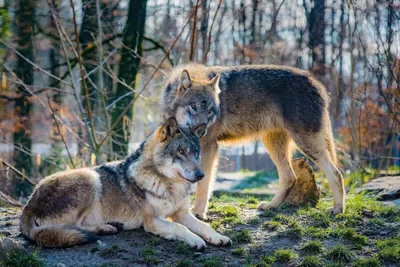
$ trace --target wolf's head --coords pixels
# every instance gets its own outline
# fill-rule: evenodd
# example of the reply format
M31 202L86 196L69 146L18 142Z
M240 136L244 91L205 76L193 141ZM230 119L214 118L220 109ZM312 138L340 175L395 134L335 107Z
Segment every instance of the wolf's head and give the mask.
M202 179L205 176L200 167L199 160L200 147L198 138L192 134L188 128L179 128L175 118L171 117L164 122L160 127L158 127L153 136L153 141L155 142L152 148L153 162L156 169L166 177L173 179L178 177L186 180L192 183L194 183Z
M212 80L200 80L192 79L188 71L183 69L178 80L171 83L166 88L164 97L163 110L167 116L175 116L180 127L189 127L194 134L198 137L205 135L209 126L214 123L219 113L219 94L220 90L218 85L220 76L216 75Z

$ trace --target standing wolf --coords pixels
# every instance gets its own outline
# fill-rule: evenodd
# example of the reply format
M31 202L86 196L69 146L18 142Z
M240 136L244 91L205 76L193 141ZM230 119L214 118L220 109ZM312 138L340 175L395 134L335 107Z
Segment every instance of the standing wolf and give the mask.
M23 235L45 247L56 247L71 246L85 243L96 237L95 234L113 234L117 232L117 227L127 230L144 226L145 230L168 239L174 239L183 241L198 250L204 249L206 245L204 240L216 245L229 245L230 239L215 232L211 227L195 218L189 211L190 205L190 186L204 176L198 161L199 153L199 144L197 138L185 129L178 129L175 118L170 118L151 135L140 147L135 153L123 161L110 163L97 167L80 169L56 173L42 180L37 187L22 212L20 227ZM173 221L165 220L169 216Z
M336 158L335 149L328 110L329 100L327 92L323 85L315 79L307 72L295 68L269 65L262 65L231 67L208 67L198 64L188 64L174 69L170 74L164 93L162 109L164 116L176 116L179 125L188 126L200 137L202 169L205 173L205 179L198 184L195 204L193 211L198 217L205 217L218 158L218 144L229 144L251 139L260 138L267 149L278 170L280 188L270 203L260 203L259 209L264 210L277 207L284 202L296 180L291 164L294 144L321 169L325 172L333 192L334 201L333 212L339 213L344 211L344 189L342 176L336 165Z

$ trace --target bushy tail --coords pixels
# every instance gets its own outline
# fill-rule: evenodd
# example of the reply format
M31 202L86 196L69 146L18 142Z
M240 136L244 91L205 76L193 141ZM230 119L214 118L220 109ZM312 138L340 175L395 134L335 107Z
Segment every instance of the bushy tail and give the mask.
M49 247L53 248L58 247L68 247L88 243L97 240L97 235L87 231L85 231L75 226L71 225L64 224L60 225L46 225L36 226L34 219L31 218L23 213L21 220L21 232L28 238L37 242L37 244L43 247Z

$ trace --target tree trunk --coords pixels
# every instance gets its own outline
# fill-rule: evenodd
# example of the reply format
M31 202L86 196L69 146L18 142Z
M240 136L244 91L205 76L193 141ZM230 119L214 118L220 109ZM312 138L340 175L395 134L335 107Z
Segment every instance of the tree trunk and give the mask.
M32 141L31 137L32 131L31 116L32 106L29 91L28 93L23 85L18 85L16 89L19 96L15 102L15 122L13 136L14 148L14 155L15 167L27 176L30 177L32 173L32 161L31 156L24 151L30 152L32 147ZM29 60L34 62L33 47L33 43L32 39L33 35L35 0L20 0L17 5L16 12L17 51ZM18 55L15 72L25 85L32 85L34 79L33 66L23 58ZM16 185L13 193L18 196L29 194L30 187L26 182L19 180Z
M325 0L315 0L311 2L314 4L308 16L309 38L309 47L311 51L312 55L312 71L318 76L323 76L325 73L325 34L324 36L325 28L325 9L326 7Z
M123 44L121 52L121 58L119 66L118 77L127 84L136 87L137 82L136 77L138 73L140 62L140 57L142 54L142 46L141 46L144 34L144 30L146 14L146 0L130 0L129 6L127 22L124 29ZM112 135L113 143L113 152L121 156L125 156L128 151L128 146L130 138L130 131L129 122L127 126L124 120L120 119L116 126ZM130 103L135 98L134 94L126 96L116 103L112 113L112 125L116 123L121 113ZM115 93L115 100L131 91L122 84L118 84ZM131 121L133 117L133 108L132 106L124 116ZM137 55L131 55L133 54L128 50L131 49L135 51Z

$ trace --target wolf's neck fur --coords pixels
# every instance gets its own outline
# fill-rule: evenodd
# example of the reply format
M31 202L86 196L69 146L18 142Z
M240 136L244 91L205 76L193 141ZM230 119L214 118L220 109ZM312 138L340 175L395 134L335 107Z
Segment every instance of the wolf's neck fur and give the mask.
M125 175L128 180L136 184L144 192L156 197L163 198L172 198L177 200L186 196L190 193L190 184L182 179L181 178L171 179L163 175L156 167L152 159L150 149L144 141L133 155L127 158L125 162Z

